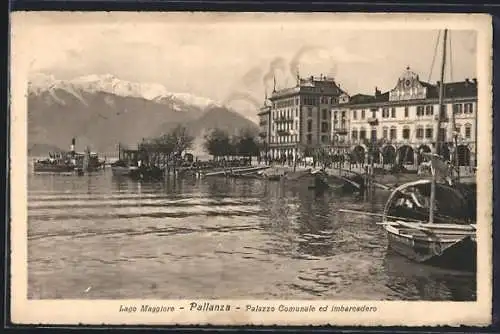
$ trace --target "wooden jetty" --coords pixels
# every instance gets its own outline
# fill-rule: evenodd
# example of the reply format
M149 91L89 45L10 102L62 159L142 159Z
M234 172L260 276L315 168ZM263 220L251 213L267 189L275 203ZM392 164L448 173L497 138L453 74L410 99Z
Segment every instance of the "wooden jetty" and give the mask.
M241 175L247 175L252 173L256 173L270 168L269 166L257 166L253 167L240 167L226 168L222 170L218 171L209 172L202 174L206 177L215 176L220 176Z

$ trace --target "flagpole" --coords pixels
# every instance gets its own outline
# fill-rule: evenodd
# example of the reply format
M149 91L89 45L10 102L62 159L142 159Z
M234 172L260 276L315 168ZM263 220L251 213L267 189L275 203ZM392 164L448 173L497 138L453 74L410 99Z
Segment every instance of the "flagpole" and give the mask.
M438 114L437 131L435 145L435 151L439 146L440 138L440 127L443 110L444 83L444 74L446 62L446 48L447 34L448 30L446 28L444 31L442 61L440 82L439 91L439 101ZM429 223L433 223L434 221L435 198L436 194L436 172L435 167L431 165L432 179L431 186L429 218Z

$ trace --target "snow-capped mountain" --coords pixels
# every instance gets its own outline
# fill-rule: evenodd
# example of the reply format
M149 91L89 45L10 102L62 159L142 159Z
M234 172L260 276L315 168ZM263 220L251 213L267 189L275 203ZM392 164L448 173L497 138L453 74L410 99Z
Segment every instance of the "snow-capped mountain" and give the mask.
M48 75L38 74L31 77L28 90L28 144L31 151L35 147L66 147L71 138L76 137L79 149L88 145L95 151L104 152L115 152L118 143L133 145L145 138L155 137L168 131L178 124L185 125L193 136L198 137L205 130L217 127L230 132L242 128L257 128L256 124L228 108L217 104L211 100L189 94L170 93L163 86L156 84L140 84L120 80L111 75L91 75L70 80L60 80Z
M195 96L188 93L173 93L168 91L165 87L160 84L152 83L139 83L122 80L110 74L98 75L88 75L68 80L58 80L54 76L41 73L36 73L31 76L28 85L29 92L32 94L39 94L45 91L51 92L53 97L56 101L61 99L53 92L57 89L65 91L74 96L86 105L86 102L81 93L82 91L90 93L102 92L124 97L133 97L161 103L172 103L174 108L181 111L184 104L197 107L203 110L210 107L222 106L215 101L204 97Z

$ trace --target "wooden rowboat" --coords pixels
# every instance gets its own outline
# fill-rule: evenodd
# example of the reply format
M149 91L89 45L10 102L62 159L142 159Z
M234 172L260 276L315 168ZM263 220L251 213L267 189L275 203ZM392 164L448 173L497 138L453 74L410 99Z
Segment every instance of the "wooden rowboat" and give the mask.
M389 249L414 261L451 269L470 271L475 271L477 254L476 245L476 237L475 212L464 212L472 208L460 190L446 185L436 184L436 192L440 195L436 196L435 223L428 223L425 214L426 207L419 207L420 203L414 200L415 190L421 197L426 197L419 188L424 189L429 186L430 180L420 180L413 182L407 183L395 189L391 194L386 204L384 211L382 223L387 233Z

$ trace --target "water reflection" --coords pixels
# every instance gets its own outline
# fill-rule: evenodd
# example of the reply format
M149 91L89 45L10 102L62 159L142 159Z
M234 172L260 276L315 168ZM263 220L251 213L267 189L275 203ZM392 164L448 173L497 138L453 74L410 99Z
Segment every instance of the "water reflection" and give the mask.
M388 251L385 256L384 261L384 267L387 278L386 285L398 297L403 295L407 298L418 300L443 300L466 301L476 300L476 279L474 274L442 269L430 266L420 264L418 265L398 255Z
M46 176L29 176L29 236L28 249L30 298L168 298L243 298L320 299L475 300L476 281L474 276L466 276L412 263L397 255L388 253L385 232L377 223L379 218L339 213L339 209L381 211L388 193L380 192L369 201L336 191L329 191L319 194L307 186L311 183L306 179L292 183L270 182L254 179L208 178L167 178L162 182L145 182L113 177L109 170L97 175L78 177ZM90 281L94 287L90 293L83 294Z

